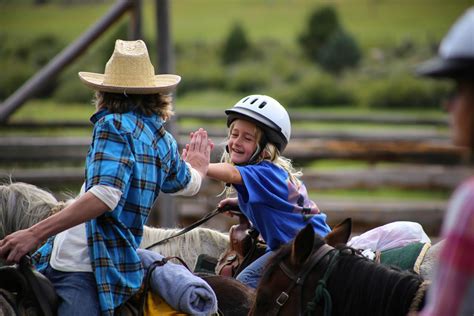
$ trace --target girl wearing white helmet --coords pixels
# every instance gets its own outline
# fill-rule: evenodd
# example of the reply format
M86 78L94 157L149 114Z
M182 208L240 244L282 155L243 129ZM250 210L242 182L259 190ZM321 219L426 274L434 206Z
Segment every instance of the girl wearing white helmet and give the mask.
M226 198L219 203L219 207L230 206L238 206L260 233L267 244L269 250L264 255L245 268L236 278L249 286L256 288L266 262L273 251L290 241L306 224L311 223L317 233L324 237L331 230L326 222L326 215L320 212L316 204L309 199L305 186L300 180L302 173L294 170L290 160L281 155L290 139L291 125L288 113L280 103L271 97L263 95L250 95L237 102L234 107L225 111L229 130L226 150L220 163L210 163L207 176L227 183L227 197L235 190L237 194L236 198Z

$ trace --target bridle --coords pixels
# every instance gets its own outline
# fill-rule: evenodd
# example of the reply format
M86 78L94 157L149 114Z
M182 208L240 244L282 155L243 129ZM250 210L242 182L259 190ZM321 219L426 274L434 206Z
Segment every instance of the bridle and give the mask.
M301 315L302 299L302 288L310 272L327 256L328 256L330 260L323 277L318 282L313 299L309 302L304 310L304 314L310 313L314 311L319 301L324 300L324 304L325 314L331 315L332 304L330 295L326 288L326 282L336 264L340 252L333 247L326 244L324 244L316 250L313 249L306 263L296 275L282 260L278 265L282 272L292 281L286 290L281 292L275 301L275 304L270 314L273 315L277 315L289 298L291 293L296 288L298 290L297 294L301 300L299 307L298 315Z

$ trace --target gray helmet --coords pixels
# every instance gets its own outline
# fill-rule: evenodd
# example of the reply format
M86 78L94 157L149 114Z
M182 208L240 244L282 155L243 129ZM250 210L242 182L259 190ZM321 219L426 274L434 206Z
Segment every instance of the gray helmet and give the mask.
M266 141L267 141L275 145L280 152L283 152L289 141L291 134L291 124L289 116L284 107L277 100L265 95L249 95L237 102L234 107L225 111L227 115L227 127L236 119L243 119L252 121L263 130Z
M416 68L416 73L420 75L438 78L469 79L474 79L474 7L471 7L458 19L444 38L441 43L439 49L438 57L434 58L423 63Z

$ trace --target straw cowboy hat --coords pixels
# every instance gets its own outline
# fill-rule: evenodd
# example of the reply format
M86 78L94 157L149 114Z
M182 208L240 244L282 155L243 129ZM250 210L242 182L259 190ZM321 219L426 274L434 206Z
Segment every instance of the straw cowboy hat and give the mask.
M141 40L131 41L116 40L115 47L113 54L106 65L104 74L85 72L79 72L79 77L83 83L94 90L113 93L144 94L167 93L172 91L181 80L181 76L170 74L165 74L155 75L154 67L151 63L145 43Z

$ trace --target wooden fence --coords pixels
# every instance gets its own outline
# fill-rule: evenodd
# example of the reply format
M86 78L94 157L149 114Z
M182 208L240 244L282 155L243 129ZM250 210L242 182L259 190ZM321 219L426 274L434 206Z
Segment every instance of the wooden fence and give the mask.
M446 134L435 129L419 132L406 132L402 129L396 131L370 132L312 131L295 128L285 155L301 166L319 159L345 159L369 161L373 166L363 170L316 171L305 169L303 179L309 191L318 192L334 189L359 189L374 190L378 188L396 188L452 191L461 181L474 172L462 163L468 160L468 151L450 145ZM0 138L0 178L22 181L59 191L65 187L79 188L84 176L83 163L90 141L90 137L50 137L4 136ZM437 236L447 201L399 201L343 199L318 198L316 202L322 210L328 214L329 223L333 225L347 217L352 217L357 231L361 231L389 222L399 220L410 220L420 222L430 234ZM214 208L220 198L216 195L223 190L222 184L207 179L202 191L194 198L177 198L177 209L184 223L194 220ZM423 120L404 117L368 117L301 114L292 114L292 121L327 122L349 122L382 124L444 126L447 121L429 119ZM0 126L0 129L25 129L29 130L76 127L91 128L91 124L80 122L65 122L47 123L18 122ZM224 120L223 115L210 113L186 113L178 116L179 120L198 119L204 127L213 120ZM207 130L218 145L225 138L226 129L209 126ZM225 231L232 222L227 219L223 221L215 220L208 225ZM178 139L181 146L186 142L189 130L181 130ZM387 161L400 163L393 167L381 167L377 163ZM218 161L220 153L217 149L212 161Z

